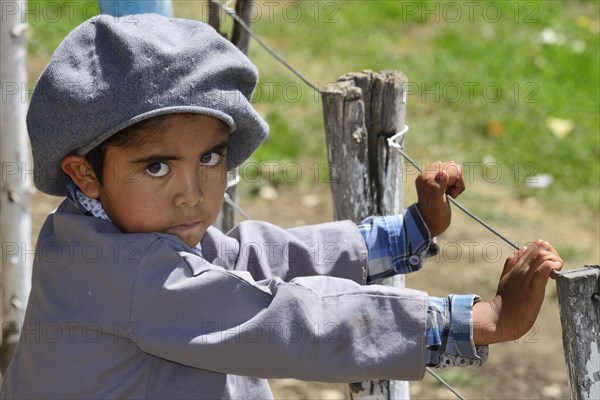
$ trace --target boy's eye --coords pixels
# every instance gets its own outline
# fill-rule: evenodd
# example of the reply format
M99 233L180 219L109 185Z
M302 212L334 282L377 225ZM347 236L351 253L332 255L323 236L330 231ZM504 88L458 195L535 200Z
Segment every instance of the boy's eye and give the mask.
M202 156L200 160L201 164L205 166L214 166L218 164L221 159L221 155L215 152L210 152L203 155Z
M164 176L170 172L170 168L166 163L160 162L155 162L157 163L150 164L146 169L146 171L150 176L155 177L160 177Z

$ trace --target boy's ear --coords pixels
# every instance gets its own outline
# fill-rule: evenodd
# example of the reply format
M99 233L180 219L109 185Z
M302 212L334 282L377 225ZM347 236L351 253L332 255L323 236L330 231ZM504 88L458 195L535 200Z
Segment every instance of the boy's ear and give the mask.
M84 157L76 155L69 155L62 159L61 166L62 170L68 175L78 187L87 197L96 199L100 197L100 183L95 174L92 167Z

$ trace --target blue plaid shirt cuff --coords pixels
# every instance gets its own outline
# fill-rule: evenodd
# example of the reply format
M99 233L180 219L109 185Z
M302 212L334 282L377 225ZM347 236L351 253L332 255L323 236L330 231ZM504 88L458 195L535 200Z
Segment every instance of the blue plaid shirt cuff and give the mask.
M358 227L368 250L368 269L367 282L371 283L396 274L405 274L419 270L425 258L437 254L438 248L436 241L432 237L416 205L415 203L399 215L366 218ZM488 346L475 346L472 337L472 305L480 300L476 295L451 295L446 298L429 297L429 303L427 315L426 344L426 362L428 366L441 368L453 366L481 365L487 360Z
M367 282L370 283L397 274L404 274L416 271L421 268L424 258L437 253L437 244L433 239L416 205L415 203L399 215L368 217L357 226L364 239L368 252L368 271Z
M475 346L473 341L472 318L473 305L481 299L475 295L451 295L445 298L429 297L429 302L427 318L426 341L426 364L431 367L442 368L457 366L483 365L488 358L488 346Z

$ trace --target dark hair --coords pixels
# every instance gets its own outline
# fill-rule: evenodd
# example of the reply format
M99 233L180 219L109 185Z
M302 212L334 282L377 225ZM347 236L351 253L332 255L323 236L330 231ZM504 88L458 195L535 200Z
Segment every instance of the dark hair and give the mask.
M107 149L109 146L121 148L129 148L137 146L149 139L151 135L158 132L160 128L164 127L172 114L163 114L143 120L125 128L113 135L83 156L88 161L101 185L103 182L103 168Z

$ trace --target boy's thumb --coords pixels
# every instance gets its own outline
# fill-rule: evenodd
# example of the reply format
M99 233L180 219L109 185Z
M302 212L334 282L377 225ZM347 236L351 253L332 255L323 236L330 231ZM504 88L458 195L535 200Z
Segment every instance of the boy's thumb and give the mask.
M436 173L435 177L435 181L440 187L443 191L445 191L447 187L449 179L448 173L444 171L440 171Z

